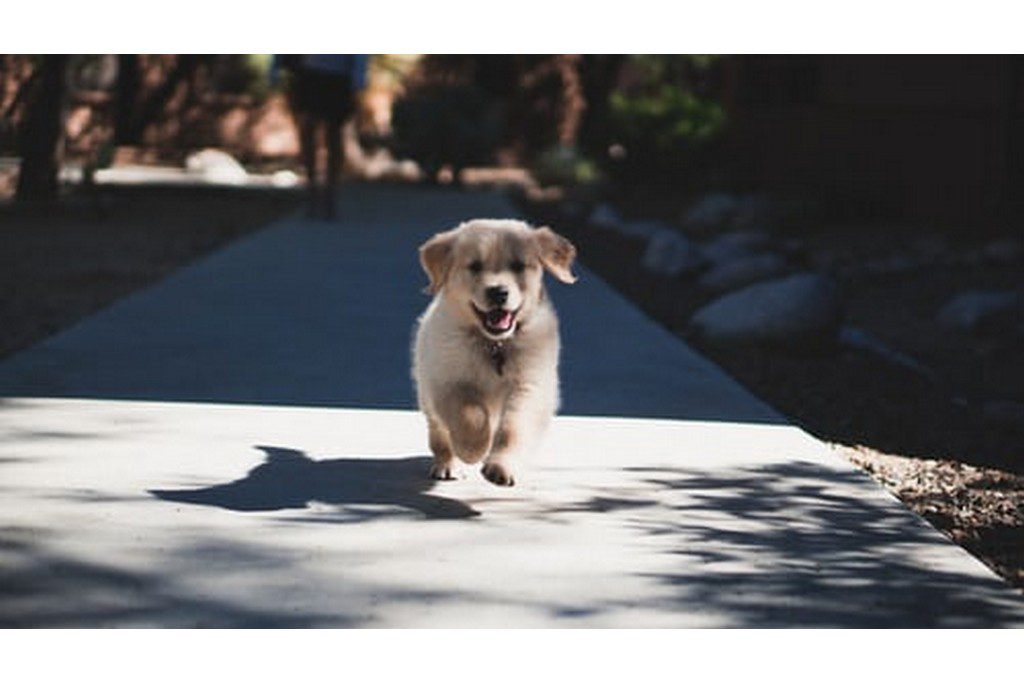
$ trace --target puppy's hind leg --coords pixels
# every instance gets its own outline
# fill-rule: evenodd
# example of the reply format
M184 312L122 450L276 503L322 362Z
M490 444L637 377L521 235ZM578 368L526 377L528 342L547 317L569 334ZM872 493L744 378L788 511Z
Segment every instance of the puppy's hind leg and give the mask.
M453 471L454 459L450 442L443 429L434 418L428 417L429 446L433 454L434 460L430 472L430 477L437 480L451 480L455 479Z

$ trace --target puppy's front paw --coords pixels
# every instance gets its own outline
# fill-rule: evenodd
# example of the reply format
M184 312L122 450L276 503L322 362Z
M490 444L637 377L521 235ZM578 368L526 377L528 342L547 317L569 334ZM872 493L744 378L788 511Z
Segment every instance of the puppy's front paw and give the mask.
M440 464L435 462L431 467L429 475L431 479L449 481L455 479L452 463Z
M494 462L489 462L484 464L481 471L484 477L493 484L500 486L513 486L515 482L512 472L502 464Z

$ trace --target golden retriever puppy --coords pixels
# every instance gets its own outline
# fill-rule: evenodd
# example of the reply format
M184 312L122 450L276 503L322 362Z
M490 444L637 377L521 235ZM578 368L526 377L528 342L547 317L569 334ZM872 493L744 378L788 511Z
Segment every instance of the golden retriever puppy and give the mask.
M437 234L420 247L420 261L430 280L428 292L436 295L417 324L413 352L413 372L420 407L428 421L430 448L435 459L430 475L437 479L453 479L454 458L473 465L483 461L482 475L496 485L513 486L515 457L535 447L559 404L557 368L560 344L556 314L543 285L544 268L565 284L577 280L570 270L577 252L570 242L547 227L535 229L518 220L479 219L466 222L452 230Z

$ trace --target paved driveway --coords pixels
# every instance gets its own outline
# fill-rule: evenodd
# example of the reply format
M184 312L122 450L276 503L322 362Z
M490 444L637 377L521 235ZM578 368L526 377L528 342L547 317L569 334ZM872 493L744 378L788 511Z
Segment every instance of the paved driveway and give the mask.
M412 323L426 303L415 248L426 237L467 217L514 215L515 210L498 194L355 185L344 192L341 224L285 220L184 270L0 365L0 626L991 626L1024 624L1024 601L980 564L807 434L795 428L584 270L577 286L549 285L563 320L564 411L534 462L515 489L493 488L470 469L458 482L430 482L423 420L414 412L407 359Z

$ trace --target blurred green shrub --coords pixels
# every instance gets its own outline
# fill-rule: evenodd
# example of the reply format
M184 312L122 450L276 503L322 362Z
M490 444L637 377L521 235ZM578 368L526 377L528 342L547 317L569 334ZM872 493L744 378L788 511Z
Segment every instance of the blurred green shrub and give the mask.
M456 171L467 166L492 163L504 128L504 112L500 104L478 87L470 85L452 85L417 89L396 102L393 111L394 148L398 155L416 160L432 177L443 165L450 164Z
M715 61L709 56L644 56L634 56L630 65L634 82L628 87L616 89L609 95L609 122L608 137L615 150L609 160L608 171L619 180L641 180L657 175L682 180L693 179L706 171L711 152L722 137L726 122L724 107L711 97L700 93L701 77Z
M553 185L567 187L582 185L591 185L600 181L602 176L600 169L595 161L582 155L576 147L557 146L549 149L540 154L532 164L531 171L536 180L543 186Z
M219 93L250 96L257 102L263 102L273 91L269 77L272 54L238 54L236 55L223 55L215 57L211 66L215 88Z

